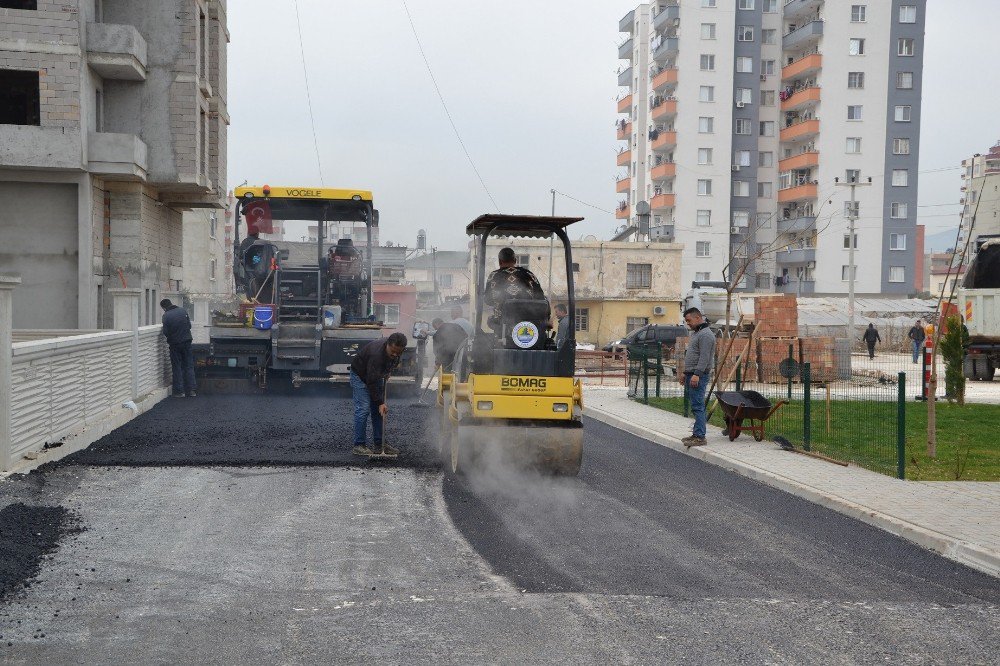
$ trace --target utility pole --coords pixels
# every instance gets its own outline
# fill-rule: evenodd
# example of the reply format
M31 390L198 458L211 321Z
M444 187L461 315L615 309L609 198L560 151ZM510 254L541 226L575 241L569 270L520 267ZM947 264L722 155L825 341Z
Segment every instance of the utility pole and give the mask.
M858 206L856 198L856 187L872 185L870 176L866 182L859 182L853 177L850 182L840 183L839 178L835 179L836 185L850 187L851 203L848 216L849 224L849 234L848 238L849 256L848 278L849 286L849 297L848 312L849 316L848 329L848 335L852 345L855 334L855 275L856 269L855 260L856 238L856 224L858 217Z
M554 233L550 237L550 247L548 273L548 284L546 293L549 294L549 298L552 299L552 280L553 264L554 242ZM556 192L555 188L550 190L552 197L551 216L555 218L555 202Z
M435 306L439 305L439 289L437 272L436 265L436 247L432 247L432 277L434 284L434 302Z

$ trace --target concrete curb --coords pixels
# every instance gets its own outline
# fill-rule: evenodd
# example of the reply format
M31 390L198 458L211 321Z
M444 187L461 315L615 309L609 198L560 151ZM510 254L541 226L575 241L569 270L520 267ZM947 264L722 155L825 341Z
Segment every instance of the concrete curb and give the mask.
M690 448L684 446L679 439L627 421L613 414L588 405L584 415L629 433L678 452L724 468L884 530L943 556L989 575L1000 577L1000 553L982 547L947 535L820 490L769 470L754 466L724 455L705 446Z

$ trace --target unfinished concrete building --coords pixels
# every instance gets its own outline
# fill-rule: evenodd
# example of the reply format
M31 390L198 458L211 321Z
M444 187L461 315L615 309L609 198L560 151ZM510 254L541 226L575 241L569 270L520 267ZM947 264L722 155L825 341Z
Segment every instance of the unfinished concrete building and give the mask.
M226 108L226 4L224 0L0 0L0 274L20 276L23 282L13 295L14 328L100 328L110 326L111 303L106 289L123 286L143 289L142 324L159 321L158 302L163 295L184 290L182 216L185 210L224 207L228 115Z

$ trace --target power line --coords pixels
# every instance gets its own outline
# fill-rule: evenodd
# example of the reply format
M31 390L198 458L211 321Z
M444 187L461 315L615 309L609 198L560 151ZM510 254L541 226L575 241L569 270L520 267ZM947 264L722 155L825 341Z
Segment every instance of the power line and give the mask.
M485 192L495 208L500 212L500 208L491 193L475 164L462 138L444 99L425 53L411 14L408 8L406 0L401 0L421 56L428 72L438 97L454 132L471 167Z
M321 185L325 185L322 169L317 137L309 84L304 48L298 4L297 0L293 0L299 37L300 53L305 83L305 87L312 131L318 171Z
M612 214L614 212L581 200L574 197L558 190L555 190L556 193L574 201L581 204L605 213Z

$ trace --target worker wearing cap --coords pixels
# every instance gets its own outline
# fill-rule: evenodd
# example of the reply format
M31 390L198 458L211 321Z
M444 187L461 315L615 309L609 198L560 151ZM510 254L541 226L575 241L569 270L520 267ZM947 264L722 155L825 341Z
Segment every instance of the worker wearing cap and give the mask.
M352 360L350 367L350 383L353 391L354 413L354 443L353 454L358 455L371 455L379 453L397 456L400 451L383 443L383 424L389 409L385 401L385 384L393 370L397 367L407 344L407 338L403 333L395 332L385 339L377 339L364 346ZM371 418L374 443L374 449L367 446L367 422Z
M487 280L484 303L494 307L496 317L499 321L500 309L507 300L517 299L538 300L545 300L545 295L536 276L529 269L517 265L517 258L513 249L506 247L499 252L498 258L499 268L491 273Z

